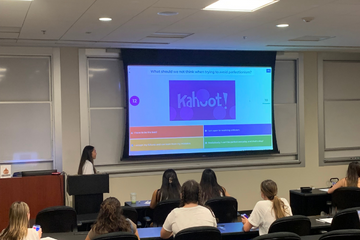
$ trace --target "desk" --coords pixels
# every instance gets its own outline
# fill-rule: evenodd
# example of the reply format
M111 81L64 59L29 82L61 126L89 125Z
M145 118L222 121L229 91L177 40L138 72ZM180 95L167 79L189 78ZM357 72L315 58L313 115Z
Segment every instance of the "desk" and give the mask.
M140 201L136 201L136 204L130 202L132 201L125 202L125 206L129 206L135 208L138 214L138 221L140 221L143 227L146 224L144 218L146 216L150 217L152 220L153 216L153 209L150 208L150 200L142 200Z
M53 206L60 206L64 205L64 175L45 175L43 176L39 176L8 178L0 179L0 230L4 229L8 224L9 209L10 209L12 203L16 201L24 201L29 205L30 211L31 219L35 219L38 212L45 208Z
M320 215L321 211L323 211L327 213L329 212L329 207L327 204L328 201L331 201L331 195L326 192L322 191L318 189L313 189L311 193L302 193L301 190L290 190L290 207L291 205L293 215L306 215L304 216Z
M254 238L258 235L258 231L242 232L242 225L241 221L236 223L229 223L219 224L219 229L222 235L222 239L225 240L250 239ZM87 232L78 232L74 233L70 232L71 233L44 233L42 237L50 237L54 238L58 240L83 240L87 237ZM161 227L154 228L143 228L137 229L141 240L145 240L160 239L160 235ZM321 235L311 235L307 236L301 237L302 240L318 240Z

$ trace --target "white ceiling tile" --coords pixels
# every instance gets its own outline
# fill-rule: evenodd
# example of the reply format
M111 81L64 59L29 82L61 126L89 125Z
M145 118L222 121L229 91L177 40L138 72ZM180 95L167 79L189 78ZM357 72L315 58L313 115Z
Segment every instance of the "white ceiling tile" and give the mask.
M95 0L37 0L32 2L30 9L21 32L20 33L20 38L33 39L59 39L76 21L91 5ZM46 30L45 36L41 31Z
M68 40L100 40L125 23L135 17L142 12L148 8L158 0L134 1L136 0L97 0L81 17L69 30L61 39ZM112 21L107 22L103 22L99 21L99 17L111 17ZM87 34L86 32L91 32L91 34Z
M143 38L148 36L150 34L158 31L197 12L197 10L187 9L174 9L152 8L148 8L132 19L102 39L104 41L121 41L125 40L132 41L137 41ZM163 11L176 11L180 14L173 16L161 16L156 13Z
M0 33L0 38L16 38L14 39L18 38L19 33Z
M5 2L1 2L0 0L0 27L21 27L24 21L27 12L31 3L32 2L11 2L9 1Z

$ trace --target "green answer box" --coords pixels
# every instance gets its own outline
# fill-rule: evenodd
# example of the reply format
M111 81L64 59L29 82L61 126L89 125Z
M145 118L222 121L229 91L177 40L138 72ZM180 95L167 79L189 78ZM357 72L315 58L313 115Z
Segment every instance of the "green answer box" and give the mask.
M204 147L207 148L222 148L241 147L250 147L267 146L271 146L272 144L272 139L271 135L260 135L258 136L234 136L212 137L205 137L204 140Z

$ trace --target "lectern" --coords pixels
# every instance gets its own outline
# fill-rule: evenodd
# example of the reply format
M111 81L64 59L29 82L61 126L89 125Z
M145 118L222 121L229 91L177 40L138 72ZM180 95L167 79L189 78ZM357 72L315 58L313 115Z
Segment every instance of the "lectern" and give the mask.
M67 190L68 194L74 196L75 204L75 209L78 214L83 214L98 213L100 209L100 205L103 200L103 193L109 193L109 174L94 174L92 175L84 175L68 176L67 181Z

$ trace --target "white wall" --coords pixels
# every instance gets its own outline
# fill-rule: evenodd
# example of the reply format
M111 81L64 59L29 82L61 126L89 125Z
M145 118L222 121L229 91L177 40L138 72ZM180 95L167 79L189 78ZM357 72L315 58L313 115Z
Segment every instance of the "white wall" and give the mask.
M279 196L289 199L289 190L298 188L304 186L325 187L330 177L344 177L346 169L346 165L336 166L319 166L318 141L318 114L317 67L317 52L305 52L304 57L305 111L305 167L283 167L267 169L251 169L247 168L237 171L216 171L219 183L225 187L231 195L238 199L239 206L239 210L252 209L254 205L260 198L260 184L262 180L268 179L272 179L278 183L279 191ZM77 48L61 48L62 80L62 89L63 129L63 169L69 174L76 174L80 156L80 123L78 61ZM110 182L110 193L105 195L117 197L122 202L129 200L131 192L136 192L138 200L150 199L152 192L160 187L161 181L161 173L158 174L134 177L111 177ZM189 179L200 180L201 175L201 171L177 172L181 183Z

